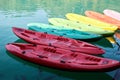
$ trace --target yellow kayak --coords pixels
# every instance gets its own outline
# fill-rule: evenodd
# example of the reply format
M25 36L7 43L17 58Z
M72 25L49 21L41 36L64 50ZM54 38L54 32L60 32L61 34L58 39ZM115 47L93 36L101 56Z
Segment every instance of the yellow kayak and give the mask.
M84 23L78 22L80 23L78 23L74 21L69 20L61 18L49 18L48 21L52 24L56 26L62 26L64 28L71 29L75 29L75 30L87 32L96 34L109 35L113 34L115 32L108 30L106 30L101 28L90 26Z
M87 17L79 14L69 13L66 14L67 19L74 21L81 22L91 25L97 27L102 28L106 30L114 31L118 29L118 26L117 26L103 22L98 20Z
M116 43L116 42L113 37L106 37L106 39L110 41L112 43Z

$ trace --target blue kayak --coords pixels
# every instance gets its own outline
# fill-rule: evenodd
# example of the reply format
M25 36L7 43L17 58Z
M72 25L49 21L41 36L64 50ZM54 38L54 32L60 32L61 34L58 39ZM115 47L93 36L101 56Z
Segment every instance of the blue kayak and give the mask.
M30 23L26 26L28 26L30 30L32 30L40 32L46 32L50 34L59 35L57 36L62 36L70 38L83 40L90 39L98 39L103 37L100 35L91 33L80 31L73 29L68 29L61 26L57 26L57 27L52 25L40 23Z

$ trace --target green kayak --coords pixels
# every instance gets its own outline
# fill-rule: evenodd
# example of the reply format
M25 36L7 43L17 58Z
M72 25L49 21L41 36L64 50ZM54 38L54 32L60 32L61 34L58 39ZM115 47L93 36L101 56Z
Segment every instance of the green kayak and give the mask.
M28 26L30 30L38 31L39 32L46 32L50 34L59 35L57 36L62 36L70 38L83 40L92 39L98 39L102 38L102 36L97 34L87 33L89 32L78 31L74 29L67 29L63 27L59 26L55 26L47 24L39 23L30 23L26 25Z
M105 30L101 28L90 26L92 25L88 25L80 22L78 23L74 21L66 20L68 19L58 18L49 18L49 20L48 21L52 24L56 26L63 26L69 29L73 29L81 31L88 32L96 34L107 35L105 34L109 35L107 34L112 34L115 32L111 31Z

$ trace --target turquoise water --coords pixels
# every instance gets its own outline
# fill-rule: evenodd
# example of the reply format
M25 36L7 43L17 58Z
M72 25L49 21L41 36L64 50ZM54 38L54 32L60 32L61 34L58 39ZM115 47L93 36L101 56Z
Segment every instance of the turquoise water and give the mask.
M48 18L56 17L65 18L65 14L71 12L80 14L84 15L84 11L89 10L93 10L102 13L103 10L107 8L116 10L120 12L120 8L117 6L120 5L119 0L6 0L0 0L0 46L0 80L89 80L87 79L94 80L112 80L112 78L115 78L115 80L120 80L119 74L120 70L118 69L113 71L107 72L72 72L59 70L46 67L37 65L23 60L10 54L10 53L6 51L5 46L7 43L14 42L24 42L13 34L11 28L11 27L15 26L17 27L26 28L27 30L27 24L33 22L39 22L48 24ZM118 60L120 61L119 48L116 44L112 44L110 43L105 39L101 39L101 40L93 42L90 42L104 49L106 52L103 56L107 58Z

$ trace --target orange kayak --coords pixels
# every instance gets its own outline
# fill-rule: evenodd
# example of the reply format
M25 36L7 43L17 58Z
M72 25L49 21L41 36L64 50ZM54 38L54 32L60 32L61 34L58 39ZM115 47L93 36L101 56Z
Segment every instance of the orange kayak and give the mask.
M41 45L33 44L17 43L10 43L6 45L6 49L12 54L23 59L37 64L49 67L54 68L66 70L75 71L101 71L99 72L104 71L108 71L113 70L119 68L120 64L120 62L116 60L109 59L95 56L86 54L79 52L75 52L68 50L63 49L50 46Z
M118 26L119 30L120 28L120 21L105 15L94 11L85 11L86 16L88 16L88 17L96 19L104 22Z

